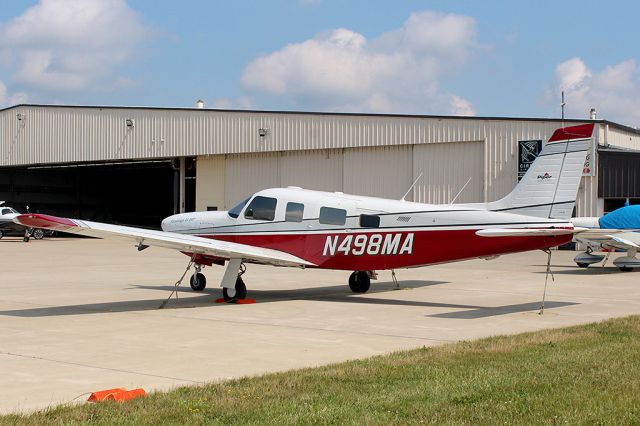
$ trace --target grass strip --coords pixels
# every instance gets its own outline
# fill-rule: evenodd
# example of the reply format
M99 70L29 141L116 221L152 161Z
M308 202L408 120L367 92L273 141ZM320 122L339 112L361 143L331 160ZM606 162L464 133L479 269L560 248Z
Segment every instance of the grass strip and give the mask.
M198 387L182 387L166 393L155 393L146 398L120 403L85 404L78 406L60 406L25 415L0 416L0 425L105 424L419 424L594 424L640 424L640 315L588 325L492 338L402 352L344 363L235 380Z

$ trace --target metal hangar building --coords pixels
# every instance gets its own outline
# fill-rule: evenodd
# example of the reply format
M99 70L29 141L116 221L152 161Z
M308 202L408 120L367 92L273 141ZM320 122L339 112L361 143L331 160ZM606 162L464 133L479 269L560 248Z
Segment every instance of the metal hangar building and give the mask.
M625 202L640 203L640 130L600 119L572 120L529 118L471 117L330 113L247 111L194 108L172 108L18 105L0 110L0 199L18 209L71 217L143 226L158 227L162 218L179 211L224 210L257 190L272 187L291 186L400 199L417 178L417 183L406 199L429 203L494 201L509 192L518 181L518 174L534 157L537 149L558 127L593 122L595 126L595 144L586 164L580 187L576 215L595 216L622 206Z

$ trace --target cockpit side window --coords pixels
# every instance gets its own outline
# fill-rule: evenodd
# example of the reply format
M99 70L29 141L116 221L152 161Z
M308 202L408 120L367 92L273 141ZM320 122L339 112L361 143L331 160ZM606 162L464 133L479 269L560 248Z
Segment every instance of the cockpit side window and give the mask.
M231 209L228 211L228 215L234 219L239 217L240 213L251 197L249 197L243 200Z
M5 208L0 211L0 214L4 215L12 213L11 209L7 208Z
M302 222L303 218L304 210L304 204L293 202L288 202L286 208L285 221L290 222Z
M319 222L320 224L339 225L344 225L346 222L346 210L342 209L338 209L329 207L320 207Z
M256 196L247 207L244 214L244 218L255 220L260 220L273 221L275 217L275 212L277 203L277 199L275 198L259 196Z

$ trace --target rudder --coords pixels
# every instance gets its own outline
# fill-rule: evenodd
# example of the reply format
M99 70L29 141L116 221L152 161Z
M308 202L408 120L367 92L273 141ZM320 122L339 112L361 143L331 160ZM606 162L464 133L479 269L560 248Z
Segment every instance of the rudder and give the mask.
M591 147L593 137L594 123L558 128L545 145L542 151L532 164L529 169L511 193L500 200L487 204L487 209L494 211L506 211L530 216L565 220L571 217L575 203L586 157Z

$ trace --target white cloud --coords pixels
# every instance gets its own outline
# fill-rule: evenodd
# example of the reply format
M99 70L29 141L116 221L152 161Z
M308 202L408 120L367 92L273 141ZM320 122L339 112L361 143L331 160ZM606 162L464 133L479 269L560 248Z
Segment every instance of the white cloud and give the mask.
M299 43L292 43L272 53L259 57L246 66L241 80L245 88L280 96L288 97L295 103L317 109L409 113L455 113L474 114L474 109L470 102L456 95L441 92L438 87L438 81L444 74L458 68L467 61L473 48L477 46L475 22L472 18L453 14L445 14L427 11L412 14L400 29L385 33L370 41L361 34L345 28L336 29Z
M599 117L636 127L640 125L640 74L636 62L632 59L614 65L608 66L600 72L595 72L589 69L582 59L575 57L557 65L555 72L555 80L554 97L557 97L561 90L565 90L566 111L568 116L588 118L590 108L596 108Z
M40 0L37 4L8 22L0 24L0 49L5 51L3 56L11 58L15 81L29 88L53 91L81 91L96 85L110 85L119 80L113 75L115 69L134 53L137 44L151 31L141 21L138 15L127 4L125 0Z
M476 112L472 104L468 101L455 95L451 95L450 108L452 115L468 116L475 116Z

